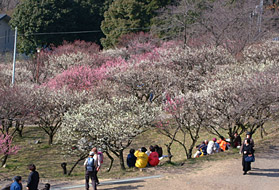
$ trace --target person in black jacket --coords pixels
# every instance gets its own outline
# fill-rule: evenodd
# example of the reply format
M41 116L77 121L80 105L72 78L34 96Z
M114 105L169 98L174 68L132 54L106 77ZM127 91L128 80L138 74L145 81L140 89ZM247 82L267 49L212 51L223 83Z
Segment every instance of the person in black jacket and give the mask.
M130 154L128 154L127 159L127 164L129 168L135 167L135 162L136 164L137 157L135 157L134 152L135 154L135 150L134 149L130 149Z
M160 147L157 145L154 146L156 152L158 153L159 157L159 158L163 156L163 152L162 147Z
M27 184L26 188L29 190L38 190L39 178L39 174L36 170L36 166L34 164L30 164L29 166L28 164L28 169L30 170L30 174L29 175Z
M254 156L253 153L254 155L254 150L252 144L250 143L250 139L246 139L244 144L243 145L243 151L242 149L243 156L243 162L242 160L243 170L244 171L243 175L246 175L249 170L251 170L251 162L247 162L246 163L245 158L249 156L249 157Z

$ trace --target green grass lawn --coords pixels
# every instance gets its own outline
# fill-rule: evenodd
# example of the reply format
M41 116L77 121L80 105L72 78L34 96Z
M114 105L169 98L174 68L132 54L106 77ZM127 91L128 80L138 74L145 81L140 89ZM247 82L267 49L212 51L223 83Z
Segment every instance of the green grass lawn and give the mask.
M60 145L53 145L51 146L47 145L48 137L43 131L36 127L25 127L23 134L23 138L16 137L14 140L21 148L17 155L13 155L9 157L6 168L0 168L0 175L1 179L10 179L16 175L21 175L25 180L30 172L25 168L29 163L33 163L37 166L37 170L39 171L41 178L52 180L61 180L84 179L84 172L83 161L76 167L71 176L64 176L62 172L63 171L60 165L63 161L68 163L67 169L69 170L78 158L73 156L64 154L61 150ZM167 158L162 160L159 167L178 167L183 162L190 167L192 165L198 164L200 162L218 160L230 158L235 158L239 157L238 150L230 150L224 153L217 154L210 156L206 156L196 159L187 160L183 148L178 143L174 143L172 147L173 161L174 163L170 164L166 162ZM157 144L163 147L164 154L167 154L165 143L169 142L168 138L158 133L154 130L150 130L137 137L131 145L125 152L124 157L126 158L130 148L138 149L143 146L147 148L151 145ZM144 173L127 169L127 172L120 171L119 162L116 157L112 171L110 173L106 172L110 162L109 157L108 159L104 153L104 162L102 169L99 173L100 178L110 179L131 177L135 176L146 175ZM267 132L272 135L267 136L262 140L260 138L259 130L253 137L256 142L256 145L263 140L268 141L279 133L272 127L277 123L270 123L267 127ZM200 136L198 143L205 139L211 140L215 136L204 131L203 131ZM36 140L40 140L43 142L39 144L33 143ZM194 154L196 150L194 148L193 153Z

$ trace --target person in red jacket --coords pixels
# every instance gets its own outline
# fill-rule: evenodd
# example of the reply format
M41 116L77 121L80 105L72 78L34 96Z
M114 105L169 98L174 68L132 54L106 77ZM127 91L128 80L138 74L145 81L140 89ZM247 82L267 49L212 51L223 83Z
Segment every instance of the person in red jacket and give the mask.
M152 146L150 146L150 149L151 153L149 155L148 160L149 166L157 166L159 163L159 156L157 152L156 152L154 147Z

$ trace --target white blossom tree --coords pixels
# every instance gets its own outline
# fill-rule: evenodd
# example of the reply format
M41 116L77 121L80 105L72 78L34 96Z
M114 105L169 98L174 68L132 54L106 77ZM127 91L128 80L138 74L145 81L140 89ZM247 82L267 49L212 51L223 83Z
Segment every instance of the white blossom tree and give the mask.
M123 171L125 168L124 163L123 152L132 142L138 135L147 130L149 125L156 119L156 117L160 112L160 107L147 103L140 103L138 99L133 96L123 97L116 97L116 96L109 99L93 99L88 103L76 108L73 108L65 114L62 127L59 130L58 134L60 143L65 144L77 145L81 139L86 139L86 142L104 146L119 158L120 162L120 167Z

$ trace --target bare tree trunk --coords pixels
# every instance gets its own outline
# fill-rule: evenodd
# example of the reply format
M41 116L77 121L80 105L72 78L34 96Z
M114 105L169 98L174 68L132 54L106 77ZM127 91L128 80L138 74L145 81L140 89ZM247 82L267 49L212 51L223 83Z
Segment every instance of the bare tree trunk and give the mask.
M235 137L234 136L230 136L230 145L232 148L236 148L234 142Z
M167 148L168 156L168 160L169 158L168 162L171 163L172 156L171 151L171 146L173 143L173 142L172 140L169 144L165 144L165 145Z
M192 155L193 149L197 141L197 139L195 140L193 140L191 145L188 150L188 152L187 159L191 159L192 157Z
M115 151L116 150L110 149L112 153L116 156L117 156L118 160L119 158L120 164L120 169L122 170L126 170L124 163L124 159L123 154L124 149Z
M120 166L121 170L126 170L124 163L123 150L120 150L119 153Z
M87 157L87 154L85 154L81 156L75 163L68 173L69 177L70 176L72 172L79 162L83 160Z
M49 133L48 141L48 145L52 145L53 141L53 136L55 136L51 133L50 135Z
M113 165L114 159L108 152L108 151L105 152L106 154L109 158L111 160L110 165L107 171L107 172L111 172L110 171Z
M8 155L5 155L3 158L1 166L2 167L6 164L8 157Z
M265 130L263 126L261 126L261 136L262 140L265 134L265 136L269 134L265 131Z

